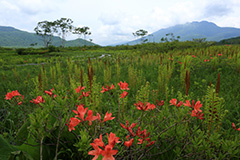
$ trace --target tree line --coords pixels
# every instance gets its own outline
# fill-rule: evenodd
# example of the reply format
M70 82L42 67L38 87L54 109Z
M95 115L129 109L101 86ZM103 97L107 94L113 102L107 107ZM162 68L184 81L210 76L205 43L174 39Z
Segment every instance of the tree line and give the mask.
M52 22L50 21L44 21L38 22L37 26L34 29L37 35L41 36L45 47L47 48L52 44L52 40L55 33L56 34L61 37L62 40L61 45L63 48L65 45L66 37L68 33L76 34L80 39L83 35L83 37L86 43L86 37L90 35L91 35L90 28L86 26L82 27L75 27L72 25L74 21L69 18L62 18ZM153 33L148 35L148 31L147 31L143 29L140 29L133 33L132 33L134 37L138 38L139 36L140 38L141 43L144 43L148 41L148 39L146 37L147 35L153 37ZM168 42L177 41L181 38L178 35L176 39L172 32L165 35L167 36L161 39L162 42ZM92 39L89 40L92 41Z
M62 18L52 22L50 21L44 21L38 22L37 26L34 29L37 35L41 36L45 46L47 48L51 45L54 34L56 34L61 37L62 41L61 44L63 48L65 45L66 38L67 34L71 32L73 34L75 34L79 36L79 38L83 35L85 41L87 35L91 35L90 28L86 26L82 27L75 27L72 25L74 21L69 18ZM91 39L90 40L91 42Z

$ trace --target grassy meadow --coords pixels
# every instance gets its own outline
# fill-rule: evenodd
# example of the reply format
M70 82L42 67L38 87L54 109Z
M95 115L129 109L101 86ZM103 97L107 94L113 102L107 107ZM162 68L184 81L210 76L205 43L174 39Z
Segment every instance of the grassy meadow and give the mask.
M168 42L166 43L153 43L131 46L103 47L96 46L42 49L26 49L22 50L6 48L0 48L0 139L0 158L5 159L84 159L102 158L117 159L240 159L240 153L240 72L240 45L214 45L208 42L204 43L190 42ZM8 97L12 92L17 90L19 94Z

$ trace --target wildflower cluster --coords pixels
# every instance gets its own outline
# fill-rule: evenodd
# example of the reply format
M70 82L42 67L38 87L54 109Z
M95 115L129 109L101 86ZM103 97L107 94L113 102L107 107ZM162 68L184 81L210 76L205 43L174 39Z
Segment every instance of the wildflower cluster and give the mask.
M146 147L150 147L149 146L154 144L155 142L156 141L151 141L150 137L149 139L148 137L150 133L150 132L147 133L146 129L142 131L141 132L141 127L139 126L138 130L137 130L134 135L134 131L133 133L132 129L133 128L138 124L136 123L132 123L129 127L129 122L127 119L126 126L121 123L121 127L125 129L129 132L130 132L130 135L129 135L126 136L126 137L128 141L125 141L124 145L128 147L130 147L132 144L134 140L134 138L132 138L130 141L129 138L130 136L133 137L137 137L135 136L139 137L138 141L140 141L136 144L140 144L147 143L146 146Z
M20 94L16 89L15 91L9 92L5 95L5 99L7 100L11 100L12 98L16 97L17 105L21 105L22 103L23 98L24 100L24 96Z
M75 127L81 122L89 121L89 126L91 126L92 122L93 121L98 119L101 124L101 117L99 113L97 113L97 116L93 116L93 111L87 109L89 108L84 108L84 105L81 104L77 106L77 111L75 110L72 111L77 115L74 117L70 118L70 122L71 123L67 124L69 128L69 131L74 130L75 130L74 126ZM104 117L103 123L104 122L105 122L109 120L112 120L116 117L112 117L111 118L112 114L107 112ZM85 119L84 117L86 113L87 113L87 115ZM86 111L88 110L88 112Z
M192 105L189 100L186 100L186 103L184 103L181 101L180 100L177 104L177 99L172 99L169 101L171 106L172 105L173 105L177 107L183 106L181 105L187 106L193 109L191 112L191 116L194 117L198 118L199 119L203 119L204 114L203 114L201 109L199 109L203 106L202 105L200 101L197 101L195 104L195 100L192 100Z
M105 145L102 139L102 135L101 133L100 137L95 139L94 142L94 143L89 144L95 149L93 150L88 152L89 155L93 155L96 156L92 159L95 160L99 157L100 153L103 157L103 160L114 160L116 159L112 156L114 155L118 152L117 150L113 150L114 147L116 143L120 143L119 138L118 136L117 138L115 134L111 132L109 135L107 132L108 143L109 144Z

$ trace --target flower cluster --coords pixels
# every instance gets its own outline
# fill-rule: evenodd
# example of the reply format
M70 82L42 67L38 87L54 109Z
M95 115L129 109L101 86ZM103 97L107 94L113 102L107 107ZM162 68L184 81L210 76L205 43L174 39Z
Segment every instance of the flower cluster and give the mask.
M89 126L93 123L91 122L97 119L101 122L101 117L99 113L97 113L97 116L93 116L93 111L87 109L89 108L84 108L84 105L81 104L77 106L77 110L73 110L73 112L77 115L74 117L70 118L70 123L68 124L69 130L69 131L74 130L75 130L75 126L77 126L80 122L89 121ZM103 122L107 122L106 121L114 119L116 117L111 117L112 115L112 113L108 113L108 111L105 115ZM87 116L85 119L84 117L87 112ZM88 110L88 112L86 111Z
M37 96L37 98L35 99L33 99L33 101L30 100L31 103L39 104L40 103L45 103L45 101L42 96Z
M125 90L129 90L128 85L124 80L124 82L120 81L121 82L117 84L119 85L121 90ZM113 89L115 89L115 87L112 83L111 86L111 87L106 85L106 89L103 85L102 87L103 91L102 89L101 93L107 92ZM121 98L125 98L128 94L128 92L124 91L121 93L120 99Z
M202 104L199 104L202 102L198 101L195 103L195 100L192 100L192 104L191 105L190 101L186 100L186 103L184 103L184 106L187 106L193 109L191 115L193 117L195 117L199 119L203 119L204 114L203 114L201 109L200 109L202 106Z
M184 103L181 101L180 100L177 104L177 99L171 99L170 101L170 105L173 105L179 107Z
M124 80L124 82L120 81L121 82L117 84L119 85L121 90L129 90L128 85Z
M5 95L5 99L7 100L11 100L12 98L16 97L17 101L17 104L20 105L22 104L22 101L20 101L24 99L24 96L22 95L16 90L16 91L9 92Z
M116 159L112 156L114 155L118 152L117 150L113 150L114 147L116 143L120 143L119 138L118 136L117 138L115 134L111 132L109 135L107 132L108 144L109 145L105 145L102 139L102 135L101 133L100 137L95 139L94 142L94 143L89 144L95 149L93 150L88 152L89 155L93 155L96 156L92 159L95 160L99 157L100 153L103 157L103 160L114 160Z
M103 90L100 92L103 93L109 91L116 88L115 87L112 83L111 86L111 87L106 85L106 87L105 89L103 85L102 88Z
M186 103L184 103L181 101L180 100L177 104L177 99L172 99L169 101L171 106L172 105L173 105L177 107L183 106L181 105L187 106L193 109L191 113L191 116L194 117L198 118L199 119L203 119L204 114L203 114L201 109L199 109L203 106L202 105L200 101L197 101L195 104L195 100L192 100L192 104L191 105L190 101L186 100Z
M124 82L120 81L121 82L117 84L119 85L121 90L129 90L128 85L124 80ZM122 92L124 93L122 93L120 98L125 98L128 94L128 92L124 91Z
M86 92L83 92L82 90L84 90L85 89L85 86L82 86L80 87L79 86L75 89L76 93L80 93L81 92L82 95L79 96L80 101L82 99L82 97L88 97L89 96L89 91ZM82 91L82 92L81 91Z
M141 132L141 128L140 125L138 129L135 133L135 135L133 131L132 132L132 128L133 128L138 124L136 123L132 123L129 127L129 122L127 119L126 126L121 123L120 122L121 127L125 129L130 132L130 135L126 136L126 137L128 141L125 141L124 145L128 147L130 147L132 144L134 140L134 138L132 138L130 141L129 138L131 134L131 137L136 137L136 136L139 137L138 141L140 141L136 144L140 144L147 143L146 145L147 147L154 144L155 142L156 141L151 141L150 137L149 139L148 137L150 133L150 132L147 133L146 129L142 131Z
M134 104L137 108L138 110L147 111L151 109L152 110L156 108L154 104L150 104L149 102L142 103L140 100L139 102Z

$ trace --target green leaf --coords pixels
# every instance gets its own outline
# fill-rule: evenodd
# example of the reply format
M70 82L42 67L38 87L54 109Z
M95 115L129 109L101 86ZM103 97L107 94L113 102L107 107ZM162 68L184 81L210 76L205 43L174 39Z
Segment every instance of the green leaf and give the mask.
M27 141L27 144L23 144L17 148L19 149L25 152L26 152L32 157L37 160L38 158L39 160L40 154L39 156L40 150L40 145L37 143L30 137Z
M30 124L28 120L27 122L25 122L21 128L19 130L16 136L16 145L21 145L26 141L28 136L27 136L29 132L28 131L28 127Z
M9 144L2 136L1 134L0 137L0 159L3 160L8 159L11 153L12 152L16 150L16 149Z
M13 151L15 152L11 152L11 154L8 160L17 160L15 159L24 160L34 160L28 153L21 151Z

